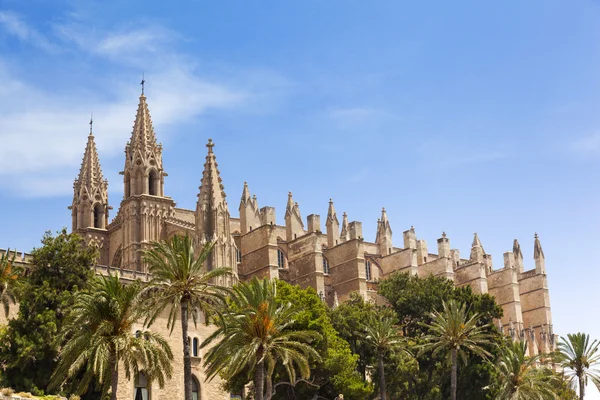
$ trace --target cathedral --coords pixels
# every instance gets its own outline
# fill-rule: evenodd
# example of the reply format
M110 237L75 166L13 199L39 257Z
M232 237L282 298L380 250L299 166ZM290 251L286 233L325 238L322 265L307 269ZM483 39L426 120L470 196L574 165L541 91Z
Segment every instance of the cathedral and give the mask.
M147 249L152 242L167 239L177 234L191 236L198 247L211 240L216 243L206 268L231 267L235 274L226 285L254 277L280 279L304 287L312 287L329 306L334 307L348 298L351 292L358 292L367 299L382 303L377 294L378 282L397 271L425 277L430 275L447 277L458 286L470 285L475 293L490 293L504 310L504 316L497 324L504 333L516 339L527 340L531 354L551 351L555 346L544 253L537 234L534 238L534 268L526 270L519 242L514 240L512 251L505 252L501 268L494 268L491 255L486 253L479 237L475 233L469 255L464 257L450 245L450 240L444 232L437 241L437 253L430 252L426 241L419 239L413 226L406 230L395 245L391 225L384 208L378 221L375 242L363 238L361 221L349 221L345 212L339 219L334 203L330 199L323 232L321 216L312 213L304 220L291 192L288 196L284 225L277 225L275 207L259 207L256 195L252 195L247 184L240 188L239 217L232 218L217 163L214 142L208 138L205 161L195 210L178 208L175 201L166 195L165 186L166 171L162 161L162 147L155 134L146 97L142 90L130 140L126 143L123 176L124 194L114 218L109 220L108 182L103 176L92 130L89 134L79 175L74 183L74 193L71 206L72 230L81 234L88 244L98 247L100 254L96 269L99 274L117 273L124 279L148 279L147 268L140 256L140 250ZM175 355L175 375L164 389L148 385L143 375L130 382L121 379L119 391L127 399L159 399L183 398L181 334L177 327L169 338ZM231 395L221 392L217 380L205 383L199 344L210 332L210 327L199 326L191 331L195 397L199 399L229 399ZM152 328L169 337L165 322L157 321Z

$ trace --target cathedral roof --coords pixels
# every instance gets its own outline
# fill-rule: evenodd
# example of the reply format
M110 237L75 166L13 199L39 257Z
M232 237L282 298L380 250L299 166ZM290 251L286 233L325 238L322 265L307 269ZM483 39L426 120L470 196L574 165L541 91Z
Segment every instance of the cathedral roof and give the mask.
M201 185L199 188L200 191L198 195L198 206L203 205L207 208L216 208L221 204L226 207L226 196L218 168L215 155L213 151L214 143L210 138L207 144L208 152L202 175Z

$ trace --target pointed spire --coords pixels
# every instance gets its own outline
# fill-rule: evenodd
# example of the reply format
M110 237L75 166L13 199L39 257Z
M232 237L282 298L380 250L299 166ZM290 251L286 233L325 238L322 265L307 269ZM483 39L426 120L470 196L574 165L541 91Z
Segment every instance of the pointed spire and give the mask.
M534 238L534 251L535 269L538 274L546 274L545 267L545 258L543 250L537 233L535 233Z
M76 182L82 185L95 186L99 188L106 182L103 177L96 146L93 134L90 129L81 167L79 175Z
M520 245L517 239L514 239L513 246L513 252L515 256L515 258L518 258L523 259L523 256Z
M214 143L210 138L207 144L208 152L202 175L201 186L199 187L200 191L198 195L198 207L203 206L207 208L215 209L221 206L226 209L227 205L225 200L226 196L218 168L215 155L213 151Z
M545 259L545 257L539 238L537 233L535 233L534 238L534 259Z
M523 255L521 249L521 247L517 239L514 239L513 246L513 252L515 261L515 265L518 272L521 273L524 271L524 266Z
M247 182L244 182L243 193L242 191L241 201L244 205L248 203L248 202L251 198L251 196Z
M483 248L483 247L477 233L474 233L474 238L472 243L472 247L479 247Z
M137 111L131 138L128 146L138 155L139 154L144 159L149 157L159 145L158 145L149 110L146 100L146 96L142 93L140 97Z
M480 262L482 262L485 254L485 252L482 245L477 233L474 233L474 239L473 239L471 251L470 256L470 260Z
M290 212L294 205L293 196L291 190L288 194L288 199L287 203L286 212L289 210Z
M343 242L349 239L349 227L348 218L346 212L343 212L342 224L341 229L340 238Z
M334 221L337 223L339 223L337 219L337 216L333 201L330 197L329 204L327 218L327 222Z

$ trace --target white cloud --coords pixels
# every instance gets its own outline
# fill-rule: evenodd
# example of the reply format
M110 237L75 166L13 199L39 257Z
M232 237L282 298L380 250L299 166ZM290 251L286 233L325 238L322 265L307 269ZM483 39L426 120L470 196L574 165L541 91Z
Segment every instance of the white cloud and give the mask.
M103 159L120 155L130 134L138 102L139 87L124 82L124 78L112 76L107 72L98 71L94 78L97 83L104 83L104 90L94 93L85 88L70 85L60 92L39 85L35 86L19 76L19 70L3 65L0 58L0 190L7 190L23 196L53 196L71 193L74 171L78 170L86 140L90 111L94 113L94 130L97 145ZM189 121L209 109L235 107L245 104L250 94L246 89L220 82L209 81L198 74L194 60L173 50L168 45L177 36L159 26L105 33L99 31L79 30L83 25L68 24L57 28L67 48L74 45L75 52L94 55L121 71L130 67L136 68L138 62L152 69L145 72L149 82L147 89L148 101L154 125L163 140L168 140L160 127ZM15 37L32 42L45 43L40 34L27 25L15 14L0 12L0 23ZM53 69L45 71L49 80L53 80ZM58 63L69 63L61 58Z
M600 152L600 133L596 133L585 137L581 138L572 143L571 147L573 151L580 153L599 154Z
M54 52L58 50L58 47L52 43L43 35L38 31L26 23L21 17L14 13L4 10L0 10L0 26L2 26L6 32L16 37L25 42L31 43L49 52Z

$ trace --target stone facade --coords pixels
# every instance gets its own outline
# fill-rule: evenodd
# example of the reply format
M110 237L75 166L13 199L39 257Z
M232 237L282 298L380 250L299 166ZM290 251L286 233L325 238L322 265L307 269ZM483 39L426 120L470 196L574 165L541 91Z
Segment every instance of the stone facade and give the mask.
M529 342L532 354L551 351L555 345L544 256L537 233L534 240L535 268L526 272L519 243L515 239L512 251L505 253L503 268L493 269L492 256L486 253L476 233L468 258L461 258L459 250L451 248L449 239L444 232L437 241L437 254L429 252L426 241L418 238L413 227L403 232L401 247L394 246L391 225L384 208L377 223L376 242L367 242L363 236L361 222L352 221L343 213L341 226L332 199L325 220L325 231L321 231L321 217L315 214L308 215L305 225L297 202L290 191L285 212L285 225L277 225L275 208L266 206L259 209L257 196L251 196L248 185L244 183L239 208L239 218L231 218L214 151L214 143L209 139L196 210L180 209L164 190L166 173L162 163L162 146L157 142L145 96L141 94L131 138L125 147L124 194L115 218L109 224L108 183L103 177L93 135L90 130L79 177L75 180L72 206L72 228L101 250L96 271L104 275L110 271L120 274L124 279L147 279L147 268L141 260L139 250L147 248L151 242L166 239L176 234L193 236L198 247L209 241L216 241L215 251L207 264L208 269L227 265L234 269L234 278L226 284L258 277L278 278L303 287L312 287L331 307L348 298L351 292L358 292L367 299L381 302L376 293L378 281L397 271L420 276L442 276L454 281L457 286L470 285L475 293L491 293L504 311L504 317L497 323L506 334ZM171 336L171 345L176 356L175 375L165 389L152 388L152 400L182 398L182 345L177 326ZM218 382L205 383L199 357L194 359L194 374L200 383L200 399L226 399L229 395L220 391ZM134 398L134 383L122 378L120 389L124 400ZM210 329L201 325L189 335L202 339L206 337ZM153 328L168 336L166 321L157 321Z

